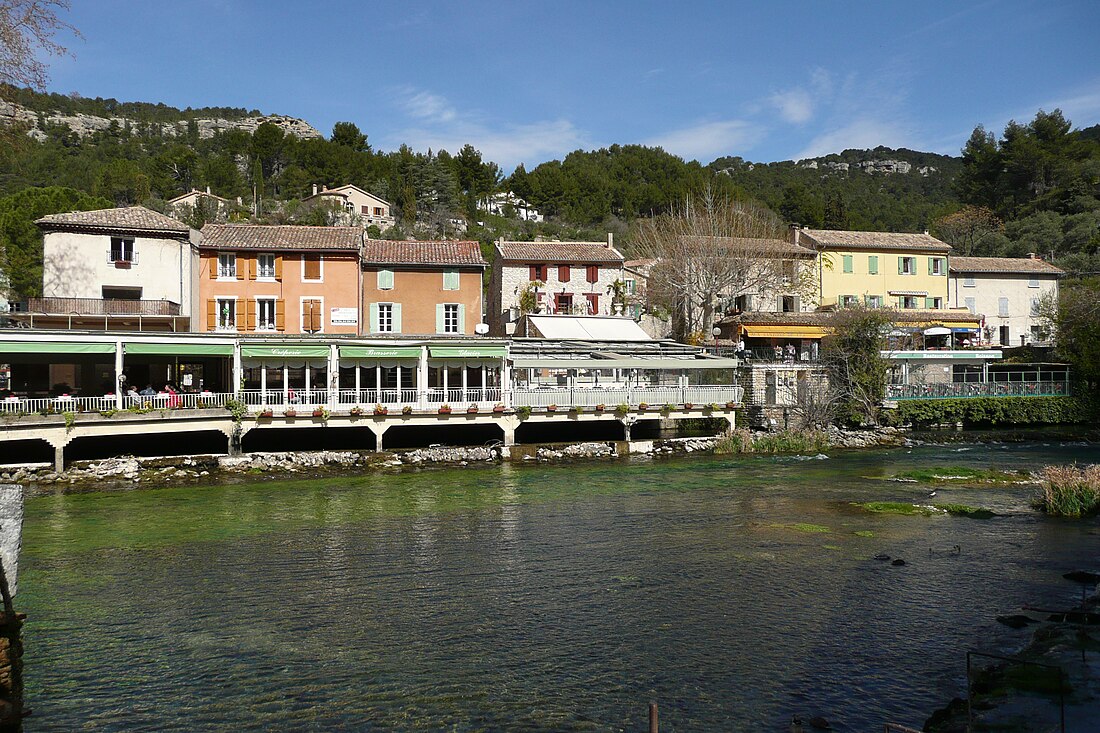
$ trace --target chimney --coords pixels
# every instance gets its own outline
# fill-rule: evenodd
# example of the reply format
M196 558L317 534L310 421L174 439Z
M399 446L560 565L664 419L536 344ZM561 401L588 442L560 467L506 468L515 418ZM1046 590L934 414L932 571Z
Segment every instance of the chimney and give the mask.
M206 194L209 195L211 194L211 188L208 184L205 189Z
M789 235L791 243L797 245L799 241L799 223L791 223L789 226Z
M614 237L613 232L608 232L607 237L607 247L612 250L614 243Z
M1033 260L1038 260L1040 259L1037 253L1031 252L1030 252L1026 255L1028 259Z
M312 196L316 196L318 192L318 189L317 184L314 183L312 186Z
M931 233L928 232L930 231L926 229L924 231L923 229L923 234L927 236Z

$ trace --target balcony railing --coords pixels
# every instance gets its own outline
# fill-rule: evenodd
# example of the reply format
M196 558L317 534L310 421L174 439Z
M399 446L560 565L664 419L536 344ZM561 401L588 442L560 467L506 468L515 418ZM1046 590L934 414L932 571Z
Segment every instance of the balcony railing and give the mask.
M891 400L920 399L936 399L1023 396L1065 396L1071 393L1067 382L995 382L989 383L953 382L948 383L905 385L887 385L886 399Z
M27 299L24 303L20 303L16 312L23 311L33 313L68 315L85 315L100 316L107 315L130 316L180 316L180 305L169 300L134 300L126 299L92 298L40 297Z

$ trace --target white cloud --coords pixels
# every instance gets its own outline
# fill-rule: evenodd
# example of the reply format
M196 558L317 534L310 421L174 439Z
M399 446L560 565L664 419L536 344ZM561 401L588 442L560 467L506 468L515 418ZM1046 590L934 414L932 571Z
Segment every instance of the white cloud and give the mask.
M794 159L801 159L818 157L832 153L838 153L849 148L860 149L873 148L881 145L894 148L903 147L911 147L915 144L908 130L898 123L872 117L856 118L840 127L816 136L807 145Z
M398 131L394 137L405 142L415 149L447 150L453 154L458 152L467 143L472 145L482 153L483 158L497 163L508 170L521 162L536 163L563 155L585 145L585 135L568 120L559 119L525 124L510 125L497 129L479 123L466 121L440 129L412 128Z
M448 122L454 120L457 114L454 108L444 97L427 92L413 89L405 89L400 96L399 103L406 114L414 118L436 122Z
M781 117L786 121L793 124L803 124L809 121L813 116L814 104L809 92L800 87L772 94L769 98L769 103L778 110Z
M733 119L698 123L692 126L667 132L649 139L643 143L650 146L659 146L667 151L689 160L693 159L705 162L724 155L739 153L753 146L763 136L763 129L745 120Z

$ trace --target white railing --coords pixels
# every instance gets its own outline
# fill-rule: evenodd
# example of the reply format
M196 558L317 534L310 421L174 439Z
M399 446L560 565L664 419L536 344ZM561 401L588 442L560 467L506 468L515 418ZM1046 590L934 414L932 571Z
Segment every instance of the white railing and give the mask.
M355 405L365 409L371 409L374 405L379 404L387 407L408 405L414 406L420 403L420 392L415 389L381 388L383 389L339 390L337 409L349 409Z
M123 408L164 409L196 409L225 407L227 400L233 398L232 393L199 392L201 393L159 393L152 395L123 395ZM111 407L114 407L114 401L111 397Z
M741 386L717 386L595 388L583 387L523 387L514 389L509 397L511 406L545 407L551 405L562 407L574 406L587 407L602 405L610 409L622 404L634 406L644 403L651 406L668 404L701 406L711 404L741 403L744 391Z
M104 396L81 397L33 398L28 399L14 398L0 400L0 414L59 414L67 412L102 412L118 409L115 395ZM174 394L160 393L153 395L124 395L122 399L122 409L148 409L152 410L218 408L224 407L228 399L234 396L230 393L180 393Z
M250 407L264 407L285 405L296 407L303 407L328 406L330 394L335 394L326 389L318 390L290 389L246 390L241 390L237 396L244 404Z

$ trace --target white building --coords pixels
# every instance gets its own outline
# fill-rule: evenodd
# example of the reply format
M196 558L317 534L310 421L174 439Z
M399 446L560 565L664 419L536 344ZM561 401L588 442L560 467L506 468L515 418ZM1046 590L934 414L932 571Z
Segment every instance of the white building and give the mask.
M217 219L225 219L233 205L231 201L222 197L212 194L208 185L205 191L193 190L169 200L167 204L171 213L176 216L184 215L190 209L203 209L211 216Z
M544 221L544 216L536 209L531 207L524 199L517 197L512 191L493 194L478 201L478 209L497 216L506 216L510 213L516 218L524 221L539 222ZM511 207L511 213L507 208Z
M139 206L78 212L46 216L35 222L43 232L43 297L29 299L18 317L37 327L79 327L121 330L189 330L197 297L198 233L167 216Z
M348 184L330 189L325 187L320 190L314 184L312 195L303 199L304 202L331 202L343 209L346 213L346 218L338 222L349 226L355 220L364 228L374 225L383 231L395 225L395 219L392 214L390 203L354 185Z
M1039 317L1040 304L1045 297L1057 297L1059 279L1065 272L1033 255L1025 258L951 257L949 261L949 305L953 308L966 308L972 313L984 314L983 338L991 344L1009 346L1050 341L1050 337Z
M612 302L615 282L622 280L624 257L613 247L613 237L609 234L607 242L497 242L488 295L488 322L493 333L510 334L524 309L521 304L525 297L529 299L535 313L566 315L613 315Z

